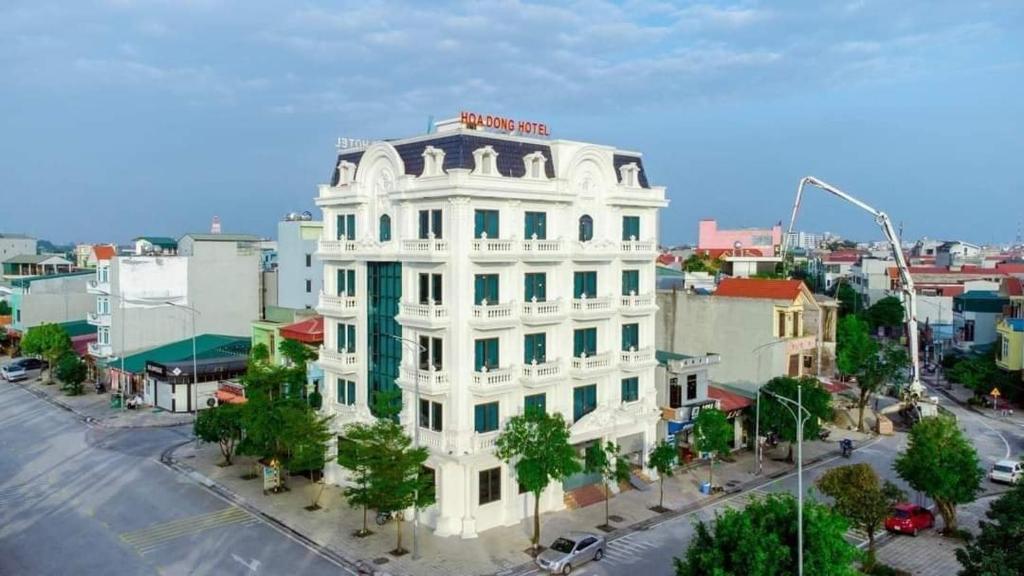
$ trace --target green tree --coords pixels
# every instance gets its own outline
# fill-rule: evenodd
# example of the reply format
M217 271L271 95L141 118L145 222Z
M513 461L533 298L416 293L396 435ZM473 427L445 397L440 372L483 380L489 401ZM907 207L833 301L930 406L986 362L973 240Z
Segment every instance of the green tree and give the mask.
M700 521L683 558L674 559L676 576L790 576L798 573L797 502L791 494L778 494L752 500L745 508L739 510L727 509L716 517L713 525ZM854 576L860 573L853 565L859 554L858 550L844 539L849 524L841 515L818 503L812 501L804 503L804 574L818 576Z
M713 486L713 466L715 457L729 454L730 444L734 436L734 427L728 420L725 413L715 408L708 408L700 411L694 423L693 432L695 440L694 444L697 451L701 453L709 453L709 484Z
M974 501L984 475L975 447L964 437L955 420L942 416L924 418L912 427L909 433L907 449L898 455L894 463L894 469L913 489L922 492L934 501L944 520L945 531L949 533L956 530L956 505Z
M21 350L26 354L41 356L47 360L49 367L47 384L53 384L53 375L54 367L62 356L71 350L71 341L66 331L58 324L45 323L31 328L30 327L21 342Z
M720 268L720 261L711 259L708 255L696 253L691 255L682 262L682 269L687 272L704 272L712 274L717 273Z
M887 329L901 327L905 321L906 315L905 309L900 299L894 296L889 296L879 300L866 310L866 316L873 330L882 327Z
M762 429L775 431L781 439L789 443L787 461L793 462L793 444L798 441L796 420L793 414L796 410L794 406L785 403L775 398L772 394L797 402L798 387L801 391L803 408L811 415L803 424L803 438L816 438L820 432L820 420L830 420L832 415L831 395L816 378L808 377L797 379L789 377L776 377L764 385L760 397L762 404L760 411L761 425Z
M964 569L959 572L959 576L1017 576L1024 573L1024 556L1019 549L1024 529L1024 484L1019 484L1010 491L993 501L985 515L987 519L979 523L980 532L964 548L956 550L956 556Z
M283 339L279 345L280 358L278 360L284 368L283 372L284 382L283 394L292 398L301 399L306 398L307 378L307 363L317 358L317 353L307 345L292 339Z
M370 481L370 491L375 501L377 511L393 513L396 520L397 542L392 554L399 556L407 552L402 546L402 511L412 507L422 508L432 504L435 497L433 487L429 482L429 477L423 473L423 466L429 456L426 447L413 448L409 436L405 434L401 425L389 419L379 419L374 425L374 439L371 447L376 456L371 460Z
M569 428L561 414L549 414L540 410L528 410L525 414L512 416L496 440L496 456L514 468L519 485L534 496L534 521L531 545L535 551L540 545L540 521L539 504L541 495L551 482L559 482L580 471L581 467L576 453L569 441Z
M676 446L662 439L651 452L649 456L650 465L658 472L660 488L658 511L666 511L663 505L664 497L664 487L665 477L673 477L678 456Z
M877 473L869 464L861 463L828 469L815 483L821 492L834 500L833 509L844 516L857 527L863 530L868 536L868 557L866 563L868 567L874 564L875 544L875 534L881 528L893 505L906 499L906 495L897 486L887 481L882 483Z
M74 352L69 351L58 359L56 370L56 376L63 384L62 388L69 395L78 395L82 393L83 389L83 382L86 380L88 369L86 365Z
M243 404L223 404L216 407L202 411L197 415L194 427L194 432L196 436L205 442L218 443L223 457L225 466L231 466L235 447L242 437L244 412Z
M265 363L269 361L270 353L266 344L258 343L253 345L250 351L250 363Z
M845 316L851 314L856 314L863 309L863 300L860 294L846 281L841 281L836 285L838 286L834 291L834 296L839 302L839 316Z
M330 430L330 416L321 416L303 403L290 405L286 411L284 436L288 451L285 467L290 473L308 472L312 484L319 484L319 488L314 488L314 495L310 506L311 510L319 509L318 502L324 488L322 471L326 463L326 444L333 436Z
M620 445L610 441L603 444L597 442L587 447L584 460L584 470L588 473L600 474L604 485L605 499L605 520L604 527L610 527L609 516L610 483L618 484L629 479L630 473L628 461L620 453Z
M371 413L378 418L382 418L397 421L402 408L402 391L398 389L372 391Z
M338 439L337 454L337 460L339 465L350 472L351 483L344 488L343 492L347 501L350 506L362 508L363 516L363 524L361 529L356 532L356 536L363 537L372 533L368 526L368 508L376 502L376 498L372 492L370 479L373 467L373 459L376 455L373 449L373 444L376 437L376 431L373 425L358 422L346 425L342 437Z

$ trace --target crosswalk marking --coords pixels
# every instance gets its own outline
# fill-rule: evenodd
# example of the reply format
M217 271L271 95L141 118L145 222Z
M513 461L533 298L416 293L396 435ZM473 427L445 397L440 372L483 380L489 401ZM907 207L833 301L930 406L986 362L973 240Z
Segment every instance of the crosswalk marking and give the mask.
M134 548L141 554L147 553L167 542L184 536L196 534L206 530L233 524L248 523L256 522L254 518L246 511L235 506L230 506L223 509L210 513L180 519L158 524L146 528L120 534L121 540Z
M6 508L10 506L35 500L39 497L39 493L25 492L27 485L23 484L21 485L16 485L6 488L0 490L0 508Z
M609 543L605 550L605 558L612 564L622 564L634 562L638 559L638 553L642 553L649 550L655 549L659 546L644 539L645 534L641 533L633 533Z

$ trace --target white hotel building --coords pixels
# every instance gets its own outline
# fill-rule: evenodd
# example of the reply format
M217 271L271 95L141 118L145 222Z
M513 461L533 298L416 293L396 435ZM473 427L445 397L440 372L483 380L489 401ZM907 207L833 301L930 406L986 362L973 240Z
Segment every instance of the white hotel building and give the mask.
M331 184L320 186L317 204L323 209L324 233L317 254L324 264L324 289L318 308L325 318L325 342L319 358L325 373L324 411L333 414L337 431L349 422L370 418L371 391L400 388L403 394L402 422L431 450L428 464L435 476L437 503L421 515L438 535L472 537L489 528L515 524L532 513L531 495L520 493L513 469L494 457L494 442L505 421L529 405L562 413L571 426L571 441L581 449L593 441L615 440L639 467L656 439L658 416L655 387L655 267L658 209L666 205L665 189L649 186L639 154L585 143L494 134L450 123L432 134L378 143L340 152ZM563 509L564 491L596 480L582 474L548 490L542 498L541 511ZM333 464L327 478L342 482L342 472Z

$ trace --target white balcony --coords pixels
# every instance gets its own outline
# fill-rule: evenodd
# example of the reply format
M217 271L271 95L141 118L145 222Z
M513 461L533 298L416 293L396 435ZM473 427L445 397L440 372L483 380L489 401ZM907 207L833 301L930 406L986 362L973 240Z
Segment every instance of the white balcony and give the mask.
M408 324L426 327L437 327L445 325L449 320L449 312L447 306L440 304L421 304L417 303L401 302L399 305L398 321L404 325Z
M442 259L448 257L449 248L448 241L444 239L430 238L432 239L403 239L401 245L402 254L409 257L431 259Z
M572 259L579 261L609 261L618 256L619 248L615 242L606 239L604 240L592 240L587 242L571 241L570 246Z
M655 241L650 240L646 241L640 240L623 240L620 245L621 258L625 260L653 260L657 254L657 245Z
M355 296L342 295L338 296L328 294L321 292L319 296L318 312L323 315L328 316L345 317L357 315L358 310L358 302Z
M612 315L613 309L613 301L611 297L603 296L605 297L580 298L572 300L572 315L575 317L599 317Z
M90 325L97 326L102 326L109 327L111 323L111 318L110 314L102 314L94 312L87 313L87 320Z
M564 317L565 313L563 301L559 299L551 301L536 301L524 302L521 306L521 319L523 323L530 324L539 324L560 322Z
M528 387L533 387L542 385L553 382L564 376L564 371L562 362L558 360L553 360L542 363L530 364L523 365L521 369L521 379L524 385Z
M655 365L655 356L653 347L648 347L637 350L620 351L620 368L623 370L641 370Z
M88 342L88 353L95 358L107 358L113 356L112 346L109 344L102 344L95 342Z
M620 297L620 305L619 310L621 315L645 315L656 311L654 294L641 294L639 295L625 295Z
M494 449L496 445L496 441L501 431L492 431L494 432L480 433L474 432L471 438L471 448L472 452L490 451Z
M475 305L471 307L471 323L478 328L493 328L506 327L512 325L516 320L517 306L512 302L504 303L489 304L485 302L480 305Z
M354 352L349 352L339 351L324 347L321 347L319 351L319 361L323 367L339 373L354 373L358 371L359 365L358 355Z
M586 376L612 368L612 354L608 351L591 356L573 357L571 361L571 370L574 376L579 377Z
M492 370L472 373L471 390L478 395L486 396L490 394L496 394L504 392L518 385L516 371L511 368L500 368Z
M529 239L521 241L521 255L524 260L541 261L556 261L565 257L565 243L560 239L555 240L539 239Z
M470 248L470 256L477 259L504 260L509 259L517 258L519 245L517 241L505 239L476 238L471 241Z
M436 395L448 393L450 386L450 380L448 372L441 370L428 370L403 367L402 372L401 387L412 392L418 385L420 394Z
M318 246L318 255L325 259L340 259L345 260L354 258L357 248L357 244L355 240L349 240L344 239L340 240L320 240Z
M455 450L454 436L451 432L441 431L437 431L422 427L419 427L419 439L420 445L426 447L433 452L438 453L449 453ZM418 412L416 417L418 418Z
M110 295L110 285L109 281L103 282L94 279L87 282L87 293L95 295Z

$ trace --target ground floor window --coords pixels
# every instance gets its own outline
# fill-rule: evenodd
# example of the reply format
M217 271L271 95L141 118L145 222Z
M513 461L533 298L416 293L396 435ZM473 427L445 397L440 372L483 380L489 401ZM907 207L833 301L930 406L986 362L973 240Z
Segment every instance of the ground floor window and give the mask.
M501 500L501 468L497 467L485 470L479 472L479 504L482 505Z

